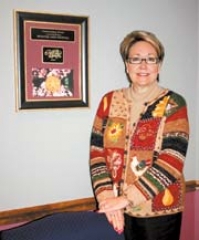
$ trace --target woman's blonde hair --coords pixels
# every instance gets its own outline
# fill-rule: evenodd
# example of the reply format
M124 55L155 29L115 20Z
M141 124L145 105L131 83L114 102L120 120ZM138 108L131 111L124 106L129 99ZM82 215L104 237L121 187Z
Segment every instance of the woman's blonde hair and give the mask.
M130 33L124 38L120 45L120 53L124 62L128 59L129 55L129 51L130 49L136 42L143 41L150 43L155 49L156 50L159 62L163 62L163 61L165 54L164 48L162 44L156 36L156 35L150 32L137 30Z

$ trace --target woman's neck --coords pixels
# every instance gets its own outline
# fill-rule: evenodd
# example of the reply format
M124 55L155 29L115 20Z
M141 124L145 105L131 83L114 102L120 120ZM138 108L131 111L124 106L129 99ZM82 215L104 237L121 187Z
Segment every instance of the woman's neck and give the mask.
M145 102L149 101L158 96L159 93L163 90L158 84L158 82L155 82L145 87L138 86L136 85L132 85L130 88L130 95L131 99L135 101L136 102Z
M151 92L150 91L158 86L158 84L156 81L154 82L149 85L145 86L141 86L133 84L132 85L131 87L133 92L136 94L143 94L147 92Z

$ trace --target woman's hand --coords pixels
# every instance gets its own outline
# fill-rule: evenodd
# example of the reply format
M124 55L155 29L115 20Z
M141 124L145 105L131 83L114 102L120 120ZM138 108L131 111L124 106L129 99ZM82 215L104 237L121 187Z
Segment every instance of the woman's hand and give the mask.
M101 201L99 205L99 212L104 213L111 211L119 210L123 209L122 210L129 204L129 201L123 196L119 196L121 197L108 198L104 200Z
M121 234L123 232L124 228L124 217L123 210L117 210L115 211L110 211L105 213L106 216L109 222L113 227L115 231L119 234Z
M123 232L124 226L124 216L123 211L124 213L124 208L129 204L128 200L125 197L121 196L119 197L109 198L100 202L99 207L99 213L105 213L108 220L113 226L114 228L119 234Z

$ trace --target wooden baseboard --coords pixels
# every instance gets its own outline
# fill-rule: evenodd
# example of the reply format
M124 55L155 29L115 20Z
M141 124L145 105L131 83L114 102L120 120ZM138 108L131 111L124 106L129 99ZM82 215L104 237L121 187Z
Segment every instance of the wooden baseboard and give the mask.
M21 209L17 209L0 212L0 225L4 225L9 224L23 222L34 220L54 213L72 211L78 211L95 210L96 208L96 204L94 196L89 198L85 198L72 200L56 203L43 205L34 207L30 207Z
M195 191L199 189L199 180L190 180L186 182L186 192Z
M80 211L95 210L96 208L96 202L94 197L90 197L88 198L76 199L57 203L42 205L43 206L30 207L21 209L17 209L0 212L0 225L4 225L29 221L37 219L54 213L63 212L76 211ZM199 189L199 180L191 180L186 182L186 190L187 192L194 191L198 189Z

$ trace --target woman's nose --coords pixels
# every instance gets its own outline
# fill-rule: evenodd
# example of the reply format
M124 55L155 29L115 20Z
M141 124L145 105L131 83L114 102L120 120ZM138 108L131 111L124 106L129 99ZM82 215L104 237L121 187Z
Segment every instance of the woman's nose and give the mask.
M143 67L145 68L147 65L146 59L142 59L141 64L140 62L140 67L144 68Z

